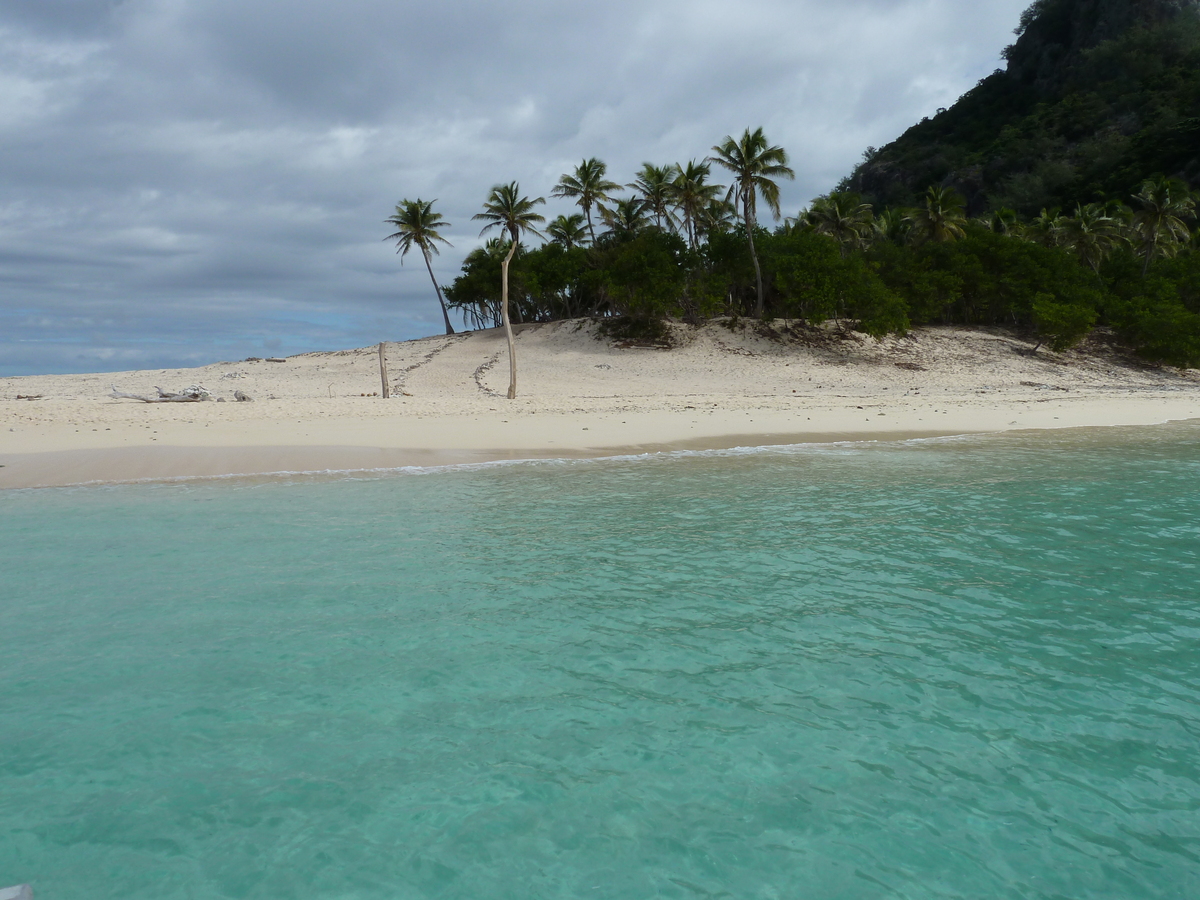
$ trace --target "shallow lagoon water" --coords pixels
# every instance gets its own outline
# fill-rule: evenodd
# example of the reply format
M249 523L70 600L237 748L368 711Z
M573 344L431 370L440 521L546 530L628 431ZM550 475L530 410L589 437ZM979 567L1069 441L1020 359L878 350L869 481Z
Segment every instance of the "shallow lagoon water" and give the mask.
M1162 427L529 464L325 480L235 480L0 493L0 885L31 881L40 900L267 898L1174 898L1200 893L1200 426L1190 423Z

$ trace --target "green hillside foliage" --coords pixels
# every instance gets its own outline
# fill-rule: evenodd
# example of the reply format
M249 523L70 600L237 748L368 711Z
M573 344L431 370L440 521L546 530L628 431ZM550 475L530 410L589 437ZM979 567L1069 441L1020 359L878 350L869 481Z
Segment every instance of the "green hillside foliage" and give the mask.
M984 79L953 106L913 126L896 141L879 150L870 150L841 188L857 191L877 206L912 206L930 183L954 187L966 197L971 215L1005 207L1031 217L1042 209L1127 198L1144 179L1157 175L1175 176L1194 187L1200 186L1200 5L1192 0L1038 0L1023 16L1016 43L1005 51L1007 66Z

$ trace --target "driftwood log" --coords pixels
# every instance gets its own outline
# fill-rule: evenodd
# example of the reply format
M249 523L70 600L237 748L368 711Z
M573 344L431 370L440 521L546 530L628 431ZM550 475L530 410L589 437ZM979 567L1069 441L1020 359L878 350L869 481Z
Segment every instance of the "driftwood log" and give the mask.
M160 387L156 386L157 396L153 397L133 394L118 391L114 383L112 387L112 397L119 399L131 399L149 403L162 402L196 402L210 400L211 396L209 392L201 386L196 385L187 388L180 392L167 392Z

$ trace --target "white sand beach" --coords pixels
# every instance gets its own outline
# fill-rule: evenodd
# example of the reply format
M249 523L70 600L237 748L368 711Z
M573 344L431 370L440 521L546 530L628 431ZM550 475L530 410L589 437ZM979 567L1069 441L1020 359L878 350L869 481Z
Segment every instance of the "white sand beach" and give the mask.
M0 378L0 489L195 476L355 470L519 458L600 456L634 452L1089 426L1144 425L1200 417L1200 373L1148 366L1096 342L1056 354L1000 329L926 328L880 342L864 335L786 333L783 321L766 330L751 322L672 326L676 346L669 350L629 345L602 337L590 320L518 326L519 398L506 400L508 369L503 331L493 330L387 344L391 399L382 399L376 347L304 354L277 361L240 361L186 369ZM200 385L228 402L148 403L111 397L111 388L146 395ZM235 389L252 396L252 402L233 402Z

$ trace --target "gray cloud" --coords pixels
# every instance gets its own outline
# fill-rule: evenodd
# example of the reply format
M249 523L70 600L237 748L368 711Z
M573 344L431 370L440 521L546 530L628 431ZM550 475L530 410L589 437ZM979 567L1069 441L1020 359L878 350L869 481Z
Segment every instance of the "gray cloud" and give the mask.
M399 265L383 222L401 197L433 198L453 226L436 274L448 282L478 238L471 219L492 183L517 179L529 194L543 194L584 155L603 157L618 180L630 179L639 164L702 157L723 135L761 124L792 156L798 179L784 188L784 208L793 212L845 175L867 145L887 142L917 119L952 101L994 67L1026 0L867 0L722 3L704 0L418 4L407 0L255 0L41 0L0 5L0 374L145 368L343 346L438 332L440 315L421 265ZM551 200L550 215L568 209Z

